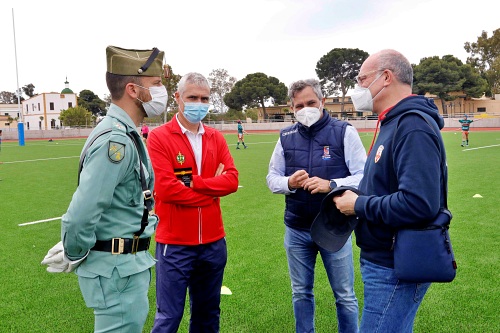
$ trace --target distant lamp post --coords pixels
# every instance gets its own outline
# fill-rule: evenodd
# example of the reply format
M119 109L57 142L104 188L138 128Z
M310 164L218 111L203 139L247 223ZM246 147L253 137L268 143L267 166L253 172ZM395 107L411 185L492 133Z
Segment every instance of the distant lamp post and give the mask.
M20 97L20 93L17 94L18 106L18 114L20 114L21 120L18 124L18 136L19 146L25 146L24 129L24 118L23 113L22 113L20 108L21 104ZM17 58L17 49L16 42L15 27L14 14L14 10L12 7L12 17L13 29L14 45L15 57L16 71L17 85L18 91L22 91L19 87L18 69Z

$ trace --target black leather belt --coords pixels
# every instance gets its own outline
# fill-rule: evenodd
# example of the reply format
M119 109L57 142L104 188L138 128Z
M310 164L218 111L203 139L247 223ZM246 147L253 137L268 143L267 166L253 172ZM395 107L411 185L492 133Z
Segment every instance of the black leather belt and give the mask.
M107 252L111 252L113 254L126 254L130 253L134 254L137 252L144 251L149 249L150 241L151 238L135 238L131 239L125 238L114 238L110 240L101 241L103 240L97 240L94 247L91 250Z

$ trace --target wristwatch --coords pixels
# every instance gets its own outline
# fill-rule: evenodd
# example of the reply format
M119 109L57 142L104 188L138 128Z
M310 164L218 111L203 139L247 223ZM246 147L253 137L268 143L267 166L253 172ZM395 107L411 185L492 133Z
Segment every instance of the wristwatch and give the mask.
M330 190L332 190L337 187L337 184L332 178L329 183Z

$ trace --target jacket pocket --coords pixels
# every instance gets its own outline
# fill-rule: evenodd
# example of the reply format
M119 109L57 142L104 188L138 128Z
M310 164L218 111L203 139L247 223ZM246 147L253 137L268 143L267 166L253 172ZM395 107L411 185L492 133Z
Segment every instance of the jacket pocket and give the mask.
M142 188L140 174L140 169L138 165L134 167L133 177L131 177L127 185L130 205L132 206L136 206L140 204L143 199L142 194Z
M89 272L81 268L80 267L77 271L79 284L86 306L90 308L105 309L117 304L118 304L118 299L110 297L107 299L104 292L102 280L107 278L101 276L94 273Z

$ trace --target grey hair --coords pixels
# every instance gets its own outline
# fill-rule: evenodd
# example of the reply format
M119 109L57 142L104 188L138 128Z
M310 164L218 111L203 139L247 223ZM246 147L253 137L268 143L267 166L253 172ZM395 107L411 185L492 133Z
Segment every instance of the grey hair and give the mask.
M178 90L179 94L183 95L182 94L185 90L187 84L192 84L196 85L200 87L205 87L209 89L210 91L210 86L208 80L201 74L195 72L191 72L186 74L180 79L180 80L178 84Z
M320 82L318 80L314 79L308 79L304 80L299 80L292 83L289 88L288 92L288 96L293 106L294 104L293 100L295 95L299 92L300 92L307 87L311 87L317 96L320 101L323 99L323 94L321 88Z
M397 79L402 83L412 86L413 82L413 70L411 65L407 58L399 52L394 50L389 49L387 50L380 51L378 59L379 66L378 69L382 71L388 69L392 71Z

